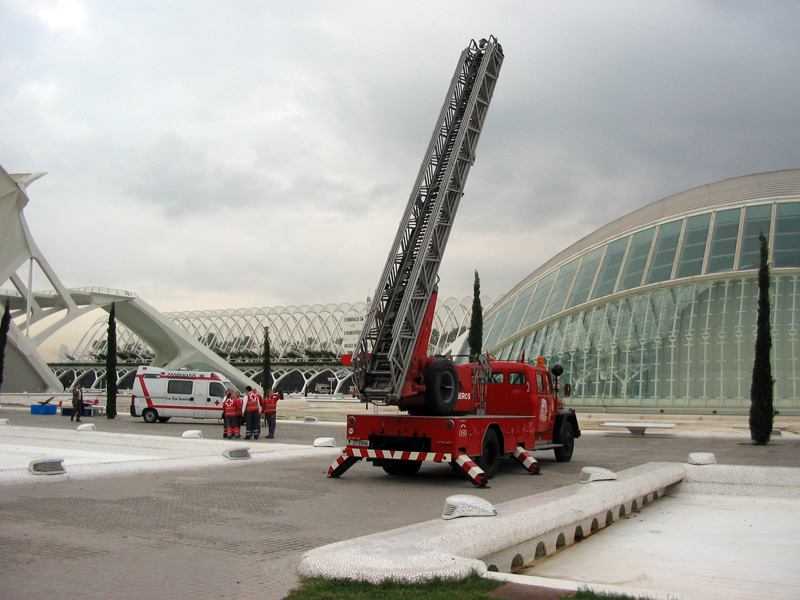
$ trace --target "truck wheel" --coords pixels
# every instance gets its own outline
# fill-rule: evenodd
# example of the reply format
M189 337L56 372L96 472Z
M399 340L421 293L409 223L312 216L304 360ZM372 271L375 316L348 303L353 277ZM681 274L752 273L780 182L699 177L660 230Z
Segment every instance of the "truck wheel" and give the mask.
M422 461L387 460L382 465L383 470L388 474L402 476L412 476L417 474L421 467Z
M570 462L574 448L574 434L572 424L568 422L564 424L560 440L562 447L554 449L555 458L559 462Z
M157 420L161 423L165 423L169 421L170 419L170 417L158 417Z
M452 413L457 403L459 384L458 374L454 363L450 359L438 358L428 367L425 376L426 393L425 391L426 404L434 415L446 416Z
M142 416L144 421L148 423L154 423L158 420L158 415L155 409L150 408L143 410Z
M488 429L484 437L482 448L482 455L476 461L479 467L483 470L486 475L487 479L493 478L496 474L498 470L502 452L497 434L494 429Z

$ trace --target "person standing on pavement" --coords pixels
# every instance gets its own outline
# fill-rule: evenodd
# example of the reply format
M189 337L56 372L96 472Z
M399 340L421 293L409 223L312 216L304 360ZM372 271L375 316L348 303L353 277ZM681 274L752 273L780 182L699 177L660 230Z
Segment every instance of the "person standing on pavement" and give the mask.
M83 398L82 387L80 383L76 383L73 389L72 396L72 405L71 422L76 416L79 423L82 412L83 408Z
M240 429L240 421L242 409L242 401L238 396L234 396L232 389L229 389L223 401L223 411L226 428L223 437L227 439L241 438Z
M268 427L268 434L265 438L274 438L276 427L276 421L277 403L280 398L279 394L270 389L267 393L263 400L262 408L266 424Z
M247 392L244 399L244 412L245 434L245 439L249 439L252 437L257 440L260 434L260 418L261 406L258 395L250 385L245 388Z

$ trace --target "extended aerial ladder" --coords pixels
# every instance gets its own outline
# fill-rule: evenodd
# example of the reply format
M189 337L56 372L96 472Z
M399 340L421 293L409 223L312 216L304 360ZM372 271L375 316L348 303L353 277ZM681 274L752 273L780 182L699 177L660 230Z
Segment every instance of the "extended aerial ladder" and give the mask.
M415 356L426 355L431 329L423 327L427 315L430 321L434 307L439 268L470 169L475 159L475 151L504 57L502 48L493 35L488 40L472 41L460 57L418 176L407 205L352 359L355 386L361 400L366 403L398 405L404 409L404 400L414 393L409 387L409 371Z

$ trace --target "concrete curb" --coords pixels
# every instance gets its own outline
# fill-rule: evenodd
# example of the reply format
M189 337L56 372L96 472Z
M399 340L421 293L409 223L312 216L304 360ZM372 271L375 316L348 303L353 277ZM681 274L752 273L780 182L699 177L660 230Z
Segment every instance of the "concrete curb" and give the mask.
M463 579L472 572L482 573L488 570L509 570L514 566L532 562L534 557L555 552L612 522L616 519L663 494L666 488L680 481L684 476L683 466L677 463L650 463L621 472L617 480L574 485L498 505L497 516L448 520L437 519L406 527L325 546L305 553L296 568L301 576L365 581L375 584L388 580L413 583L435 579Z
M684 464L685 476L679 487L681 492L721 495L754 496L788 498L800 498L800 469L787 467L756 467L737 465L698 465Z

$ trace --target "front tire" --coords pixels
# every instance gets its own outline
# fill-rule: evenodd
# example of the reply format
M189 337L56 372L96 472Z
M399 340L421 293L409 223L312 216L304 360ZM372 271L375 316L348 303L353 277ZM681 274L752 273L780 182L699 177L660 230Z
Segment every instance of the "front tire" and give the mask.
M143 420L147 423L155 423L158 419L158 414L156 410L151 408L148 408L143 411L142 416Z
M482 448L482 455L476 460L476 464L483 470L486 475L487 479L491 479L496 475L499 468L500 460L502 453L499 439L494 429L488 429L484 437Z
M574 449L574 431L571 423L568 422L564 424L560 441L562 447L554 449L555 458L559 462L570 462Z

